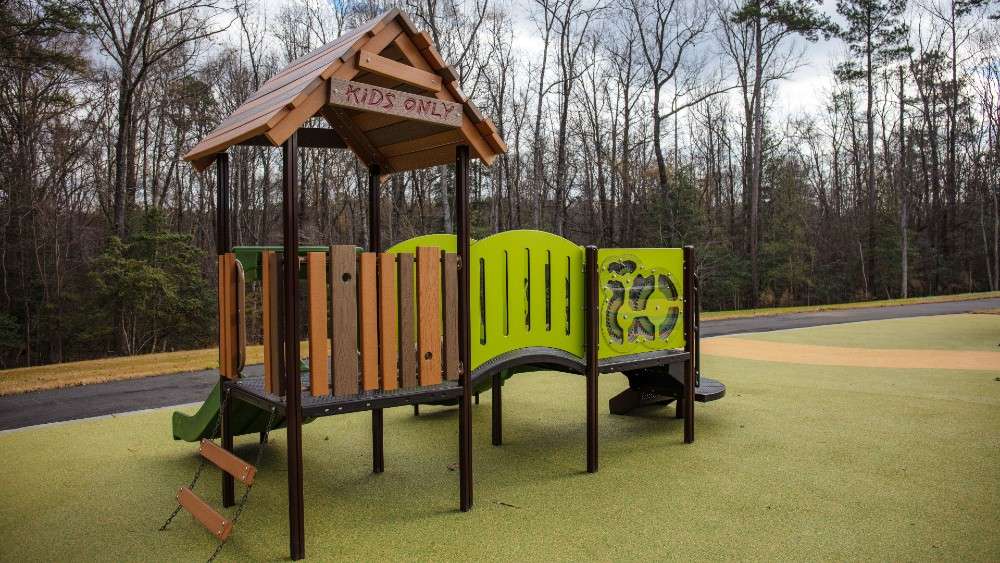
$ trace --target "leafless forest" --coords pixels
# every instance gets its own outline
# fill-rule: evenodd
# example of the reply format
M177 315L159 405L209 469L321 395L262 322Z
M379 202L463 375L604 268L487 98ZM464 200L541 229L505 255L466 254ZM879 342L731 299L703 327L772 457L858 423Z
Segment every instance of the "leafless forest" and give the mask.
M983 0L845 0L823 4L808 0L414 0L398 4L432 40L460 77L464 90L496 124L511 150L492 167L473 169L474 236L515 228L547 229L581 243L615 246L696 245L707 309L818 303L998 289L1000 220L1000 5ZM179 157L284 64L395 4L344 0L6 0L0 4L0 305L0 367L212 345L214 324L215 182L213 170L198 174ZM365 172L348 152L305 152L300 171L302 243L365 243ZM235 244L278 242L280 233L280 150L238 146L230 152ZM392 176L382 193L383 238L388 244L419 234L453 230L447 167ZM812 76L809 112L782 107L782 87ZM816 45L829 57L816 61Z

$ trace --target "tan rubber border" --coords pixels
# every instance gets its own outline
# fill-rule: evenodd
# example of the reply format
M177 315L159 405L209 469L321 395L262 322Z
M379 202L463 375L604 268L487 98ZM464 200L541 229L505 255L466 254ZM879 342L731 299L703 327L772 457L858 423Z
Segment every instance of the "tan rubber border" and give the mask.
M1000 352L902 349L873 349L797 344L755 340L731 337L705 339L702 343L702 352L708 355L784 363L881 368L935 369L1000 371Z

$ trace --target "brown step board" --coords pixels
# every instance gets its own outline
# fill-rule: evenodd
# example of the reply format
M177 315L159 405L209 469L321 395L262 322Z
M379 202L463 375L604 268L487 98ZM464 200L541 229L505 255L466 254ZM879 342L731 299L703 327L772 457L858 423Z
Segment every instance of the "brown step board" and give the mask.
M202 439L199 448L199 453L209 461L245 485L249 486L253 483L256 472L256 468L250 464L207 439Z
M232 521L224 517L216 511L187 487L182 487L178 490L177 497L178 503L216 537L221 541L225 541L231 533L233 526Z

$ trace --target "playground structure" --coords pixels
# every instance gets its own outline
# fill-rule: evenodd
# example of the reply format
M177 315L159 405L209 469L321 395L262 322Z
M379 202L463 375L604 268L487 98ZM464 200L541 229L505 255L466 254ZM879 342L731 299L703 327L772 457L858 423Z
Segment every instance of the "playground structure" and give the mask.
M677 416L684 418L684 442L694 440L694 402L721 398L725 387L698 374L698 290L693 248L629 249L585 248L552 234L536 231L507 231L472 242L469 227L468 190L471 157L488 165L507 148L493 125L463 96L455 75L436 52L428 35L417 31L405 15L394 9L295 61L272 78L184 157L201 170L216 163L218 192L220 382L211 400L193 418L175 414L174 437L201 441L202 457L223 470L222 505L235 506L235 480L252 487L257 467L232 455L234 434L261 432L261 449L269 430L283 423L287 429L290 557L301 560L305 552L301 431L307 419L361 411L372 411L373 472L383 472L383 408L430 403L458 403L460 510L473 507L471 397L488 388L492 394L492 443L502 445L502 385L513 373L552 369L586 375L587 471L598 469L597 382L599 373L625 372L631 387L611 401L611 412L623 414L642 404L677 401ZM301 148L348 148L368 167L368 250L348 246L300 247L296 212L298 153ZM283 147L282 246L231 248L229 229L227 148L238 144ZM454 163L457 235L426 235L382 249L378 205L382 175ZM246 344L245 297L248 282L259 283L263 307L264 375L243 377ZM177 501L224 543L237 519L224 517L192 492L193 486L180 488ZM308 369L301 369L299 342L304 333L308 339ZM313 117L325 118L330 128L304 127ZM221 447L210 440L220 434Z

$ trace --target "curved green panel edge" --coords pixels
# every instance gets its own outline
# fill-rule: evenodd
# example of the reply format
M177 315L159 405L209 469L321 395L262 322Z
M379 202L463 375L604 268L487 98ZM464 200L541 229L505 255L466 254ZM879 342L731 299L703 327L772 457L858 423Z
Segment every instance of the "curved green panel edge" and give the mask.
M583 359L585 341L583 247L551 233L531 230L513 230L496 234L478 241L470 247L471 261L470 273L472 370L501 354L528 347L546 347L561 350Z
M457 253L457 240L455 235L451 234L430 234L416 237L402 241L387 249L387 252L396 254L401 253L415 253L417 247L436 247L450 253Z
M598 350L599 359L622 355L681 348L685 345L683 325L683 250L678 248L644 248L640 249L598 249L600 308L599 320L601 328Z

